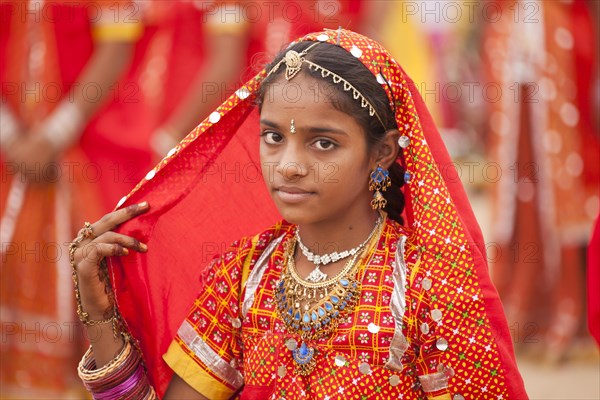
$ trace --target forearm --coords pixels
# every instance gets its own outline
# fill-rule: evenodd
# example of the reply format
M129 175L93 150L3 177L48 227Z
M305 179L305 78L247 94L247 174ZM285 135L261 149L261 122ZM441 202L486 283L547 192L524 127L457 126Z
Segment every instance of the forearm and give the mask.
M129 42L113 42L99 43L91 58L73 86L67 100L63 100L44 121L40 130L57 154L70 146L81 134L90 119L110 97L111 88L120 77L128 64L132 54L133 44ZM93 87L98 88L98 95L90 96L84 88Z
M134 43L121 41L97 42L95 51L78 78L77 84L72 90L72 99L81 112L86 123L110 97L112 92L111 88L121 77L127 66L129 66L133 53ZM99 86L100 91L99 96L90 99L81 88L88 87L92 84L97 87Z
M199 393L189 385L181 378L178 375L174 374L170 382L167 390L163 398L165 400L181 399L196 400L208 400L208 398Z
M245 58L245 43L243 38L230 34L226 34L215 38L211 41L207 59L196 77L192 86L178 108L170 115L165 125L181 139L224 100L225 91L233 87L238 79L243 67Z

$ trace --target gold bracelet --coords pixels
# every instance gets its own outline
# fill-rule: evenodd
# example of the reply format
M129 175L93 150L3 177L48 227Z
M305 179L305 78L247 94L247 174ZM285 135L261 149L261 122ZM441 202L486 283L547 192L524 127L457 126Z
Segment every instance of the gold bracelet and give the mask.
M99 320L91 320L89 314L83 310L81 300L77 270L74 259L74 254L80 244L84 239L91 238L95 238L96 236L93 232L92 226L89 222L85 222L84 226L80 231L76 239L69 244L69 258L72 271L72 277L77 308L76 311L80 321L86 326L100 325L103 324L112 323L113 337L117 338L119 333L118 324L118 320L119 318L118 313L115 308L113 314L110 318Z

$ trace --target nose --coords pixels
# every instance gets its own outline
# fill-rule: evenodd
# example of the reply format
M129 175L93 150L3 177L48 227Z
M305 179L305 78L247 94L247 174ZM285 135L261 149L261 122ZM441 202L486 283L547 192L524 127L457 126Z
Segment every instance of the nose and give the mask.
M288 181L292 181L300 179L308 174L308 167L304 159L302 149L298 146L290 142L282 151L281 157L278 162L275 171Z

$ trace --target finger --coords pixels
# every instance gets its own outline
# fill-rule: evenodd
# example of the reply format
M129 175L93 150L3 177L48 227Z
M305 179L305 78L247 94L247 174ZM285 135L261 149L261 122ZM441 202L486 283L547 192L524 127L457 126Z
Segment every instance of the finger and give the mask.
M99 236L116 228L117 226L130 219L146 212L149 208L149 203L145 201L140 203L131 205L107 214L103 216L100 220L91 225L95 235Z
M110 231L103 234L94 240L94 242L105 243L116 243L128 249L131 249L140 252L147 252L147 245L141 242L137 239L129 236L111 231Z
M85 257L92 254L91 259L98 259L94 254L94 252L101 252L102 248L97 249L93 247L90 249L86 249L87 246L94 246L102 244L116 244L126 249L124 250L131 249L143 253L148 249L147 245L141 242L135 238L114 232L110 231L101 235L89 243L82 246L82 248L77 250L74 255L74 262L77 264ZM98 256L102 259L102 253ZM118 256L122 254L114 254Z
M129 254L129 250L117 243L103 243L93 242L80 249L76 252L78 261L76 264L78 267L86 265L92 265L96 266L103 258L113 256L124 256Z

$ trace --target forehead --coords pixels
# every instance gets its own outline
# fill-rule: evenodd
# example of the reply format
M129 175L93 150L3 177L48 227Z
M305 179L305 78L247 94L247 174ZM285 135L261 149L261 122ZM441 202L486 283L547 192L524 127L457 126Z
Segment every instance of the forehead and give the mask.
M352 116L338 109L335 103L338 98L337 89L327 82L302 74L297 76L290 81L279 79L270 84L266 89L261 108L261 120L269 122L281 127L288 127L293 118L298 128L310 128L326 126L335 127L348 133L355 132L362 135L363 129L358 120Z
M264 95L262 100L263 106L269 103L277 105L277 103L288 104L299 104L307 107L312 103L320 105L324 103L330 104L334 101L339 101L339 96L338 89L334 87L332 83L313 77L301 72L301 73L288 82L282 75L265 86Z

